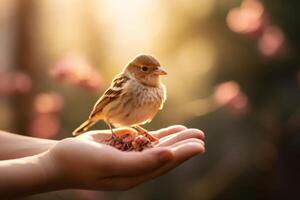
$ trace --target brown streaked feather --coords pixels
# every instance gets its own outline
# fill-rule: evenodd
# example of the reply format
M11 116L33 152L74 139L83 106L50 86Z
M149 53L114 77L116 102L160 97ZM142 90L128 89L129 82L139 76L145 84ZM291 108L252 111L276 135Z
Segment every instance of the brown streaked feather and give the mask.
M114 79L111 85L100 98L96 103L89 117L89 118L93 118L93 117L101 112L107 104L108 104L119 97L120 96L122 92L123 86L129 79L128 77L122 74L120 74Z
M112 87L121 88L129 79L130 78L125 75L121 74L120 74L113 80L112 85Z
M77 128L72 132L72 135L75 136L79 135L84 132L86 131L97 122L92 120L93 119L89 119L84 122Z

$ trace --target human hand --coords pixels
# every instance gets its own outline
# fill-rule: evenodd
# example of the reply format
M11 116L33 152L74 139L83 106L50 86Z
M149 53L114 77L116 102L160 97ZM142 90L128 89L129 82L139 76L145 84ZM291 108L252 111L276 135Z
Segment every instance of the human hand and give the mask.
M174 168L195 155L205 151L204 143L202 140L204 137L204 133L196 129L187 129L182 126L171 126L171 127L152 132L152 134L159 138L159 141L154 148L145 150L141 152L123 152L107 145L101 144L101 141L110 137L110 131L93 131L87 132L75 138L68 138L61 141L55 145L47 152L42 156L43 166L45 167L49 181L54 183L58 189L76 188L84 189L107 190L121 190L128 189L141 183L159 176Z

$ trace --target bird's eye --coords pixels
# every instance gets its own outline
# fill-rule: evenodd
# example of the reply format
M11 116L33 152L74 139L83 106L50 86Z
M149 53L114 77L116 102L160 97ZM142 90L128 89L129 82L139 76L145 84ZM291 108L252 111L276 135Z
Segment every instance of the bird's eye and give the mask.
M146 66L142 66L141 70L144 72L147 72L149 68Z

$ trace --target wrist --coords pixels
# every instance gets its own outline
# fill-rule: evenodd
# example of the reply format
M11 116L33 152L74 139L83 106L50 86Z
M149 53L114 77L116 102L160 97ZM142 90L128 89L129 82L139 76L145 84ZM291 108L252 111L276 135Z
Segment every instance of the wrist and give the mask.
M57 163L55 157L54 159L50 151L47 151L38 155L37 154L38 159L38 163L43 177L43 185L45 186L44 191L51 191L55 190L66 189L67 188L65 182L61 169Z
M0 181L0 196L2 197L13 198L22 197L26 195L34 194L51 191L63 188L60 181L60 177L55 168L50 158L48 157L47 152L40 154L21 158L17 159L7 160L0 161L0 180L6 180L4 181Z
M47 151L53 146L59 142L56 140L40 140L42 141L37 141L30 150L30 148L29 148L27 153L28 155L32 154L30 155L35 155L40 154Z
M37 138L19 135L9 133L0 131L0 160L16 159L19 158L31 156L39 154L46 151L52 146L58 142L57 140L53 140Z

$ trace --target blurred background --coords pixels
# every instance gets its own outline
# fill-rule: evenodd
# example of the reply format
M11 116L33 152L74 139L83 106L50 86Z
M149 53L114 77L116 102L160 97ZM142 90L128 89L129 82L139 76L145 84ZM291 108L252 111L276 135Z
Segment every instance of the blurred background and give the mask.
M71 131L86 118L98 97L109 84L114 75L119 72L125 64L137 54L143 52L155 55L170 74L163 80L168 88L168 99L165 107L150 124L144 127L150 130L154 130L174 124L180 124L201 129L206 133L206 153L191 160L164 176L125 192L58 191L25 198L26 200L45 199L62 199L139 200L143 199L206 200L300 199L300 193L300 53L300 0L266 0L177 0L173 1L145 0L42 0L1 0L0 11L0 129L40 138L60 139L71 136ZM107 128L102 122L94 128Z

